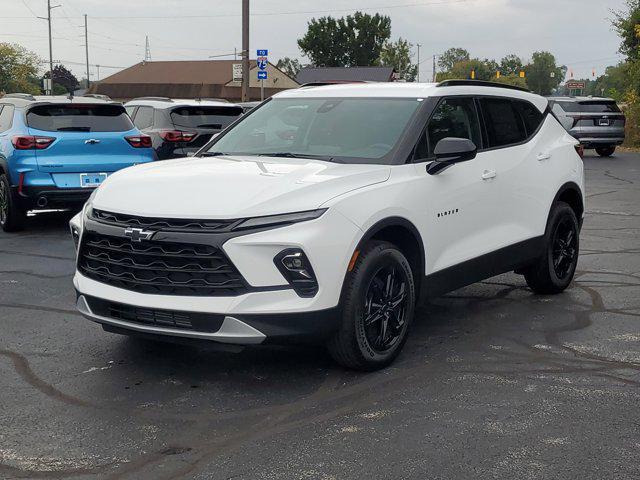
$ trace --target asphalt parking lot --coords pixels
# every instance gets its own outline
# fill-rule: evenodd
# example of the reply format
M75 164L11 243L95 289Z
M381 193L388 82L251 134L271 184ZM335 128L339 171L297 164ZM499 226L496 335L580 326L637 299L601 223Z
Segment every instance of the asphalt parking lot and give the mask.
M74 312L73 247L67 228L68 214L51 213L31 217L29 229L19 234L0 234L0 478L159 479L455 479L470 478L531 479L640 479L640 155L626 152L604 160L589 153L586 159L588 203L576 281L566 293L553 297L532 295L519 275L506 274L450 294L423 306L403 354L391 368L372 374L358 374L335 367L323 350L264 347L231 354L190 346L153 343L109 334Z

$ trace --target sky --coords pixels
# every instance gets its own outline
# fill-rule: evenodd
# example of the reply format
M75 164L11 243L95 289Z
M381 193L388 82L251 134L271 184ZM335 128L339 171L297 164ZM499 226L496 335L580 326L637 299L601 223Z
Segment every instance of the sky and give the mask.
M414 61L418 61L416 44L420 44L420 73L422 81L429 81L432 74L432 57L451 47L464 47L474 57L499 59L513 52L527 61L536 50L547 50L553 53L560 64L568 66L576 78L590 78L594 69L597 77L603 73L606 66L615 64L622 58L618 52L619 39L611 27L612 12L624 8L626 0L386 0L324 0L320 2L307 0L252 0L250 50L253 58L257 48L269 50L269 60L274 63L286 55L307 62L297 47L297 39L304 35L308 20L328 15L340 17L358 10L391 16L392 40L402 37L414 45ZM229 55L218 58L233 58L234 49L241 50L241 0L52 0L52 5L61 5L53 10L53 58L60 61L79 78L86 77L83 14L88 14L89 54L91 81L105 77L145 59L145 40L148 35L152 60L205 60L212 56ZM47 22L36 17L46 16L46 0L0 0L0 42L18 43L48 60Z

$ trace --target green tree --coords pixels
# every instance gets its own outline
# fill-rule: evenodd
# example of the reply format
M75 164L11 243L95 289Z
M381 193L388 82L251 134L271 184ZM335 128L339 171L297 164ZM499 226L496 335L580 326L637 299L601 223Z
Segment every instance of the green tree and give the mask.
M475 80L483 80L487 81L495 79L495 62L488 60L482 60L475 58L473 59L465 60L456 62L450 70L443 72L439 72L437 76L438 81L449 79L471 79L473 75Z
M378 14L372 15L358 12L336 20L330 16L309 20L306 34L297 42L301 50L311 61L315 66L336 66L341 67L377 65L384 45L391 36L391 21L390 17Z
M73 73L68 70L64 65L58 64L53 67L53 86L54 94L59 94L70 93L77 89L79 84L78 80ZM42 78L44 79L50 77L50 73L47 71ZM58 86L62 88L55 88Z
M379 63L384 66L393 67L398 74L400 78L408 82L412 82L416 80L418 69L418 65L412 63L412 57L411 50L413 45L406 40L400 38L395 42L387 42L383 47L380 56Z
M452 70L455 64L465 61L470 60L470 55L468 51L462 48L450 48L439 56L438 63L439 70L442 71L447 72Z
M627 0L627 9L614 12L613 26L621 38L622 42L619 51L626 56L628 61L631 61L640 59L640 33L639 29L640 23L640 0Z
M289 57L284 57L277 61L276 67L282 71L290 77L290 78L295 79L302 67L301 62L297 59L293 59Z
M518 72L518 74L514 74L502 75L499 78L495 78L493 81L500 83L517 86L523 88L528 88L528 86L525 78L520 77Z
M563 80L566 70L561 67L557 66L555 56L549 52L541 51L533 53L532 58L532 62L525 67L527 85L532 91L541 95L550 95L553 91Z
M499 70L503 76L517 75L519 79L519 74L523 69L523 63L521 59L517 55L511 54L501 59L499 66Z
M9 93L23 93L40 94L40 88L38 84L38 68L40 60L37 55L21 46L7 43L0 43L0 92Z

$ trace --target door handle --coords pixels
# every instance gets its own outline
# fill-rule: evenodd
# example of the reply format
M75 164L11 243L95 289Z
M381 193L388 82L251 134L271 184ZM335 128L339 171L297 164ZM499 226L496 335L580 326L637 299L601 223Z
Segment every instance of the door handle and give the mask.
M537 156L537 160L540 161L547 160L551 158L551 154L549 153L539 153Z
M495 177L496 177L496 172L492 170L485 170L481 176L482 179L485 180L489 180Z

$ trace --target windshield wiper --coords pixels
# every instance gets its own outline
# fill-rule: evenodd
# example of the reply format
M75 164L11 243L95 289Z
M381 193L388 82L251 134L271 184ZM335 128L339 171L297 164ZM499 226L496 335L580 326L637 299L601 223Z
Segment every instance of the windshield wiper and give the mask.
M218 156L222 156L231 155L231 154L224 152L212 152L208 151L200 154L200 156L209 157Z
M275 152L273 153L259 153L255 155L260 156L265 156L285 158L308 159L316 159L320 160L329 161L329 162L334 161L334 158L328 156L309 154L301 154L289 152Z

